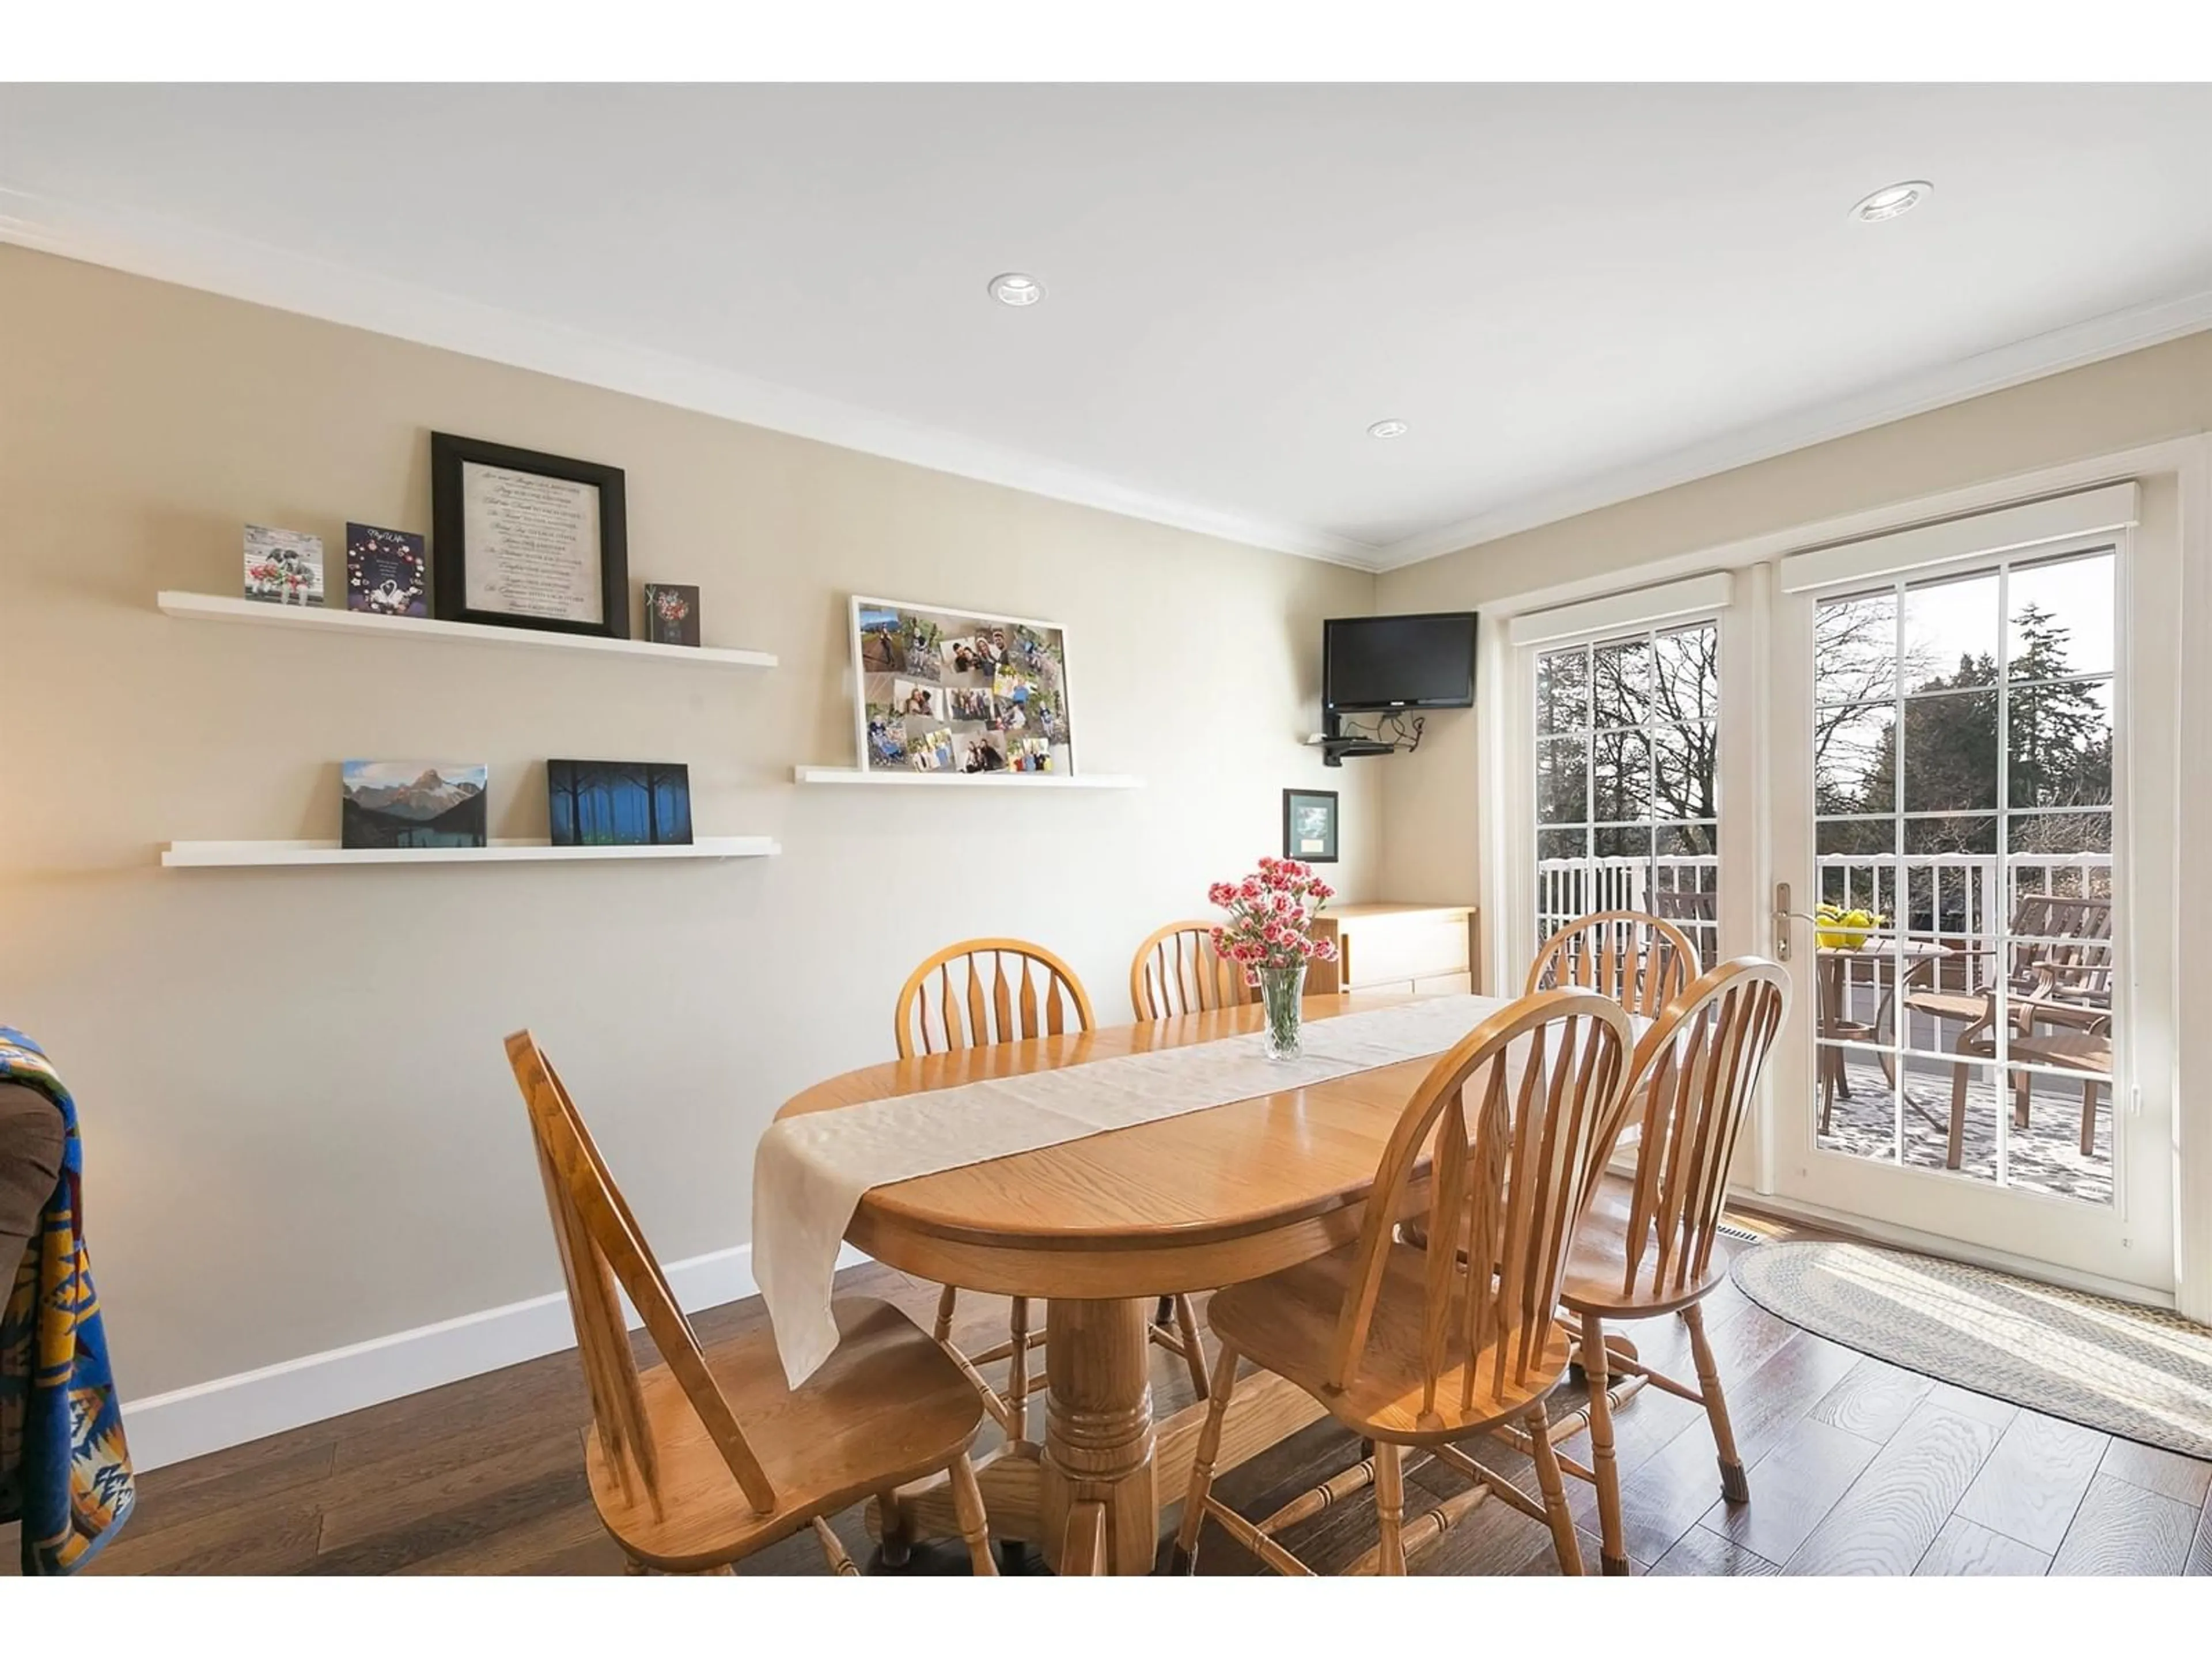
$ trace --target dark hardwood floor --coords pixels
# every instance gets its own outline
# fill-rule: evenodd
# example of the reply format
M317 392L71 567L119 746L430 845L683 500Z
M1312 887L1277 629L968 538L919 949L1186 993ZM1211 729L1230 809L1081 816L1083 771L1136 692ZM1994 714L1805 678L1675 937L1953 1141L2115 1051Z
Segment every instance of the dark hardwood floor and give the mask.
M1774 1318L1724 1285L1708 1303L1708 1323L1750 1475L1751 1504L1722 1503L1710 1433L1697 1407L1647 1389L1616 1419L1626 1538L1633 1572L1674 1575L2212 1573L2212 1466L2013 1407L1845 1350ZM89 1571L121 1574L617 1573L622 1559L590 1507L580 1453L588 1407L575 1356L566 1352L141 1476L139 1511ZM1412 1563L1417 1574L1546 1574L1556 1570L1544 1529L1492 1503ZM1222 1479L1217 1490L1246 1514L1265 1513L1357 1457L1350 1437L1321 1423ZM1346 1567L1375 1541L1370 1493L1295 1528L1285 1540L1323 1572ZM888 1268L867 1265L842 1276L841 1285L896 1301L927 1325L937 1293ZM739 1565L739 1573L821 1573L818 1547L804 1534ZM1629 1328L1649 1359L1690 1376L1680 1324L1664 1318ZM1003 1336L1004 1302L964 1295L957 1340L980 1348ZM1196 1563L1200 1574L1249 1574L1255 1559L1209 1523ZM708 1343L761 1320L757 1299L708 1311L694 1322ZM1190 1399L1181 1363L1155 1353L1154 1397L1164 1412ZM1459 1477L1431 1462L1410 1475L1407 1507L1458 1489ZM1598 1555L1594 1492L1569 1480L1591 1569ZM857 1509L834 1522L855 1559L879 1571ZM957 1547L916 1550L909 1572L963 1572ZM1493 1446L1480 1455L1531 1492L1534 1471L1520 1455ZM0 1573L15 1569L13 1527L0 1528ZM1586 1461L1586 1437L1565 1447Z

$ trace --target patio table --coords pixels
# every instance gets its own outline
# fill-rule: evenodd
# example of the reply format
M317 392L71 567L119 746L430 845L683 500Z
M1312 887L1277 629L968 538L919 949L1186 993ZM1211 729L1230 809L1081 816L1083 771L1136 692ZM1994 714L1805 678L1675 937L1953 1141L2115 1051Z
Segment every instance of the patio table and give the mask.
M1854 964L1873 964L1873 984L1882 984L1882 963L1901 966L1905 971L1955 954L1952 948L1939 942L1871 932L1858 946L1823 945L1817 948L1819 1036L1824 1040L1820 1052L1820 1129L1826 1133L1833 1097L1851 1097L1841 1042L1879 1041L1882 1013L1896 995L1894 979L1885 989L1872 1022L1850 1019L1848 999ZM1884 1072L1893 1086L1896 1082L1895 1056L1885 1048L1881 1056Z

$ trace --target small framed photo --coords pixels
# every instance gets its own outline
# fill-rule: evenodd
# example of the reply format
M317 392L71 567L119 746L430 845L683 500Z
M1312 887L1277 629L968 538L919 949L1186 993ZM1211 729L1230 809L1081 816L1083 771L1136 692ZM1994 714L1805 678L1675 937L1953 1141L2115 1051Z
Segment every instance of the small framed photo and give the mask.
M1339 860L1339 795L1335 791L1285 789L1283 802L1283 856L1307 863L1334 863Z
M619 638L629 636L624 473L617 468L434 431L431 436L434 603L439 619Z
M247 524L244 536L244 592L246 598L264 602L303 606L320 606L325 603L323 544L316 535Z
M647 641L653 643L696 647L701 646L700 588L695 585L646 583L642 591Z

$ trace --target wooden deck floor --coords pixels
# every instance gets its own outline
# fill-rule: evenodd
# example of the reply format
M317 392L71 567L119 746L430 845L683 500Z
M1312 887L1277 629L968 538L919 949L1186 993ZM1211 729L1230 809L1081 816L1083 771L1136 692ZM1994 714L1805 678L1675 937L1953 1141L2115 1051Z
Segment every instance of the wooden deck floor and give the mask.
M2212 1573L2212 1466L2006 1406L1850 1352L1773 1318L1724 1285L1709 1304L1708 1320L1749 1473L1753 1502L1733 1509L1721 1503L1709 1431L1695 1407L1647 1389L1617 1419L1628 1546L1635 1571L1669 1574L1878 1573ZM138 1513L90 1571L121 1574L606 1573L622 1564L587 1500L579 1449L588 1409L574 1354L563 1352L143 1475ZM1554 1570L1543 1528L1492 1503L1413 1563L1422 1574L1542 1574ZM1351 1437L1322 1423L1223 1479L1220 1493L1246 1513L1264 1513L1357 1457ZM1295 1529L1285 1540L1322 1571L1345 1567L1374 1541L1370 1494ZM845 1285L895 1300L927 1322L936 1293L887 1268L869 1265L848 1273ZM819 1551L804 1534L739 1565L739 1573L820 1573ZM1003 1335L1003 1302L964 1296L958 1340L980 1348ZM1197 1560L1201 1574L1251 1572L1256 1563L1210 1525ZM1631 1329L1647 1356L1670 1370L1683 1345L1678 1322L1660 1319ZM763 1317L757 1299L709 1311L695 1322L710 1343ZM1153 1383L1161 1410L1179 1408L1190 1396L1179 1361L1157 1352ZM1458 1480L1431 1464L1409 1480L1408 1510ZM857 1509L835 1520L855 1559L878 1569ZM1596 1565L1594 1495L1571 1480L1591 1567ZM908 1571L965 1571L957 1550L922 1549ZM1526 1461L1499 1447L1484 1455L1504 1474L1527 1481ZM15 1570L14 1528L0 1527L0 1572Z

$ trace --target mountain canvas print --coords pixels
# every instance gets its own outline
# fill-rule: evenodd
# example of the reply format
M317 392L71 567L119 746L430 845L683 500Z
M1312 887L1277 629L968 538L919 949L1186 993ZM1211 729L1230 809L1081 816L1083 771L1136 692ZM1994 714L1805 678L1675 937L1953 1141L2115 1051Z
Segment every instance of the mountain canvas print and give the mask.
M488 767L480 763L348 761L342 763L342 846L348 849L486 847Z

